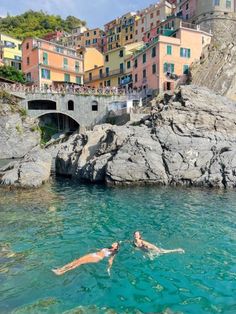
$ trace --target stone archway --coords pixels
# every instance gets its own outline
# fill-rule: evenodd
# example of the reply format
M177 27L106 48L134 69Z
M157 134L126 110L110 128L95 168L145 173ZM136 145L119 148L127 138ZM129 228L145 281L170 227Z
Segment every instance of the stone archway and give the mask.
M40 128L41 128L43 139L44 137L44 142L48 141L51 138L56 134L60 134L65 133L69 134L79 130L80 126L78 122L70 116L64 113L52 112L47 113L47 112L38 116Z

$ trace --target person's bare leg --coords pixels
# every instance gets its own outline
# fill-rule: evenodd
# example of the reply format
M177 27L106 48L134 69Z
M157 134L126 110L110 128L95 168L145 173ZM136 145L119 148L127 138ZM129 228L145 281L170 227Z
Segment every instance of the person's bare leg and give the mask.
M91 263L96 263L102 260L100 259L103 259L98 256L93 256L93 254L88 254L90 255L86 255L69 263L62 267L57 269L52 269L53 272L57 275L61 275L68 271L72 270L84 264Z

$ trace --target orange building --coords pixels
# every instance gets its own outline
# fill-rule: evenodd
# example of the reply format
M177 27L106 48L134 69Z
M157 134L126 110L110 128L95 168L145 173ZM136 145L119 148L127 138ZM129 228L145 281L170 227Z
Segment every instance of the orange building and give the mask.
M84 84L87 86L95 88L103 88L104 86L105 74L104 70L104 66L99 66L101 67L96 67L85 72L84 80Z
M64 83L83 84L83 58L80 54L78 57L76 50L59 45L37 38L26 38L22 45L22 69L26 76L27 81L40 87L49 86L57 86Z

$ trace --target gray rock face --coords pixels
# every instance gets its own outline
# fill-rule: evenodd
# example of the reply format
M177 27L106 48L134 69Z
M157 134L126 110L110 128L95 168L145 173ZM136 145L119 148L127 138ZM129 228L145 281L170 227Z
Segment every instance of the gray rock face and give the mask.
M14 161L4 167L0 169L0 185L6 185L23 188L36 188L40 186L44 183L49 180L51 169L51 163L52 159L50 154L38 148L34 148L30 153L26 154L22 160L18 161Z
M150 124L144 123L137 126L128 125L122 126L103 125L95 127L93 131L73 135L67 142L62 145L57 156L57 170L59 174L68 175L83 180L94 182L102 181L108 184L162 184L202 186L213 187L236 187L236 104L228 99L212 93L208 89L191 86L180 87L179 92L162 105L159 105L155 114L149 117Z
M1 108L0 113L0 159L9 158L18 158L22 157L29 151L34 147L40 143L40 133L37 127L37 122L33 119L29 117L21 117L20 112L12 112L10 106L6 104L0 104Z

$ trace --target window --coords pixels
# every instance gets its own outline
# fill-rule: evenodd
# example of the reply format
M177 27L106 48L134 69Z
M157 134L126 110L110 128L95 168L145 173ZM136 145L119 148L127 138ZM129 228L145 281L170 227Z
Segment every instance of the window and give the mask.
M146 53L144 53L143 56L143 63L146 63Z
M152 57L155 57L156 55L156 46L152 48L152 54L151 52Z
M95 37L93 40L93 44L97 43L97 39Z
M21 44L18 44L18 50L21 50Z
M152 67L152 74L155 74L156 72L156 64L153 64Z
M121 57L123 57L124 53L123 55L123 50L120 50L119 55Z
M94 34L95 36L97 33L95 29Z
M134 61L134 68L137 68L138 66L138 60L136 58Z
M142 34L144 31L144 27L142 27L141 30Z
M90 71L89 76L89 81L92 81L92 73Z
M181 57L190 58L191 54L191 50L187 48L180 48L180 55Z
M189 8L189 3L187 3L186 6L186 10L190 9Z
M213 5L215 6L219 6L220 4L220 0L213 0Z
M153 17L153 13L151 13L150 16L151 20Z
M26 80L27 82L31 82L31 72L30 72L26 74Z
M86 36L89 37L89 32L88 33L87 31Z
M109 55L105 55L105 62L109 62Z
M127 42L129 38L128 36L128 34L125 38L125 39Z
M172 55L172 46L171 45L167 45L167 55Z
M125 32L128 33L128 28L127 29L126 27Z
M127 61L127 69L130 69L131 67L131 62L129 61Z
M138 80L138 74L135 74L135 82L139 81Z
M27 41L26 45L26 49L29 49L29 43Z
M50 79L50 70L46 69L41 69L41 75L43 79Z
M143 72L143 79L147 78L146 77L146 69L144 69Z
M132 33L131 35L130 33L130 39L134 38L133 37Z
M187 74L185 75L189 74L189 65L184 65L183 68L183 74Z
M68 110L70 111L74 111L74 102L71 100L69 100L68 103Z
M123 72L124 70L124 64L122 63L120 63L120 72Z
M98 102L94 100L93 102L92 100L92 111L98 111Z
M31 58L27 57L27 65L30 65L30 59Z
M70 82L70 74L64 74L64 81L66 82Z
M106 86L110 87L111 85L110 81L109 79L106 83Z
M231 8L231 0L226 0L226 8L229 9Z
M80 64L77 60L75 63L75 72L79 73L77 72L79 72Z
M43 52L43 63L44 65L48 65L48 54L45 52Z
M105 72L106 70L106 76L109 76L109 67L106 67Z
M64 69L68 69L68 60L69 59L65 58L63 60L63 65Z
M164 73L174 73L174 64L168 63L164 63Z
M76 84L79 84L80 86L81 82L81 77L80 76L76 76Z

